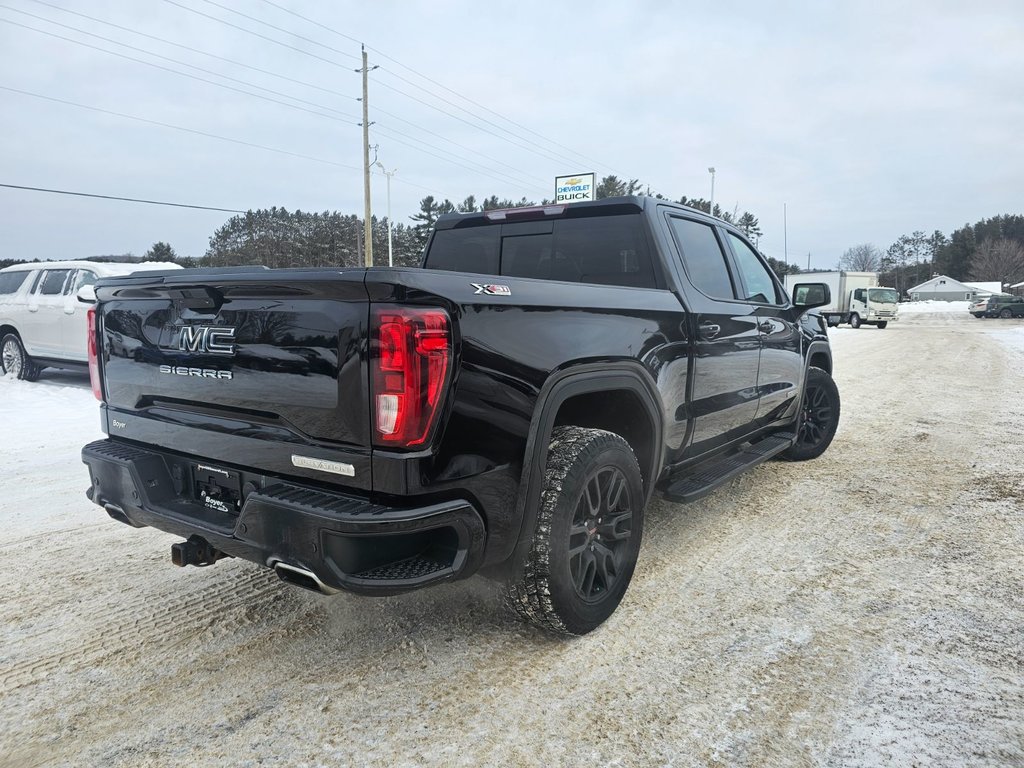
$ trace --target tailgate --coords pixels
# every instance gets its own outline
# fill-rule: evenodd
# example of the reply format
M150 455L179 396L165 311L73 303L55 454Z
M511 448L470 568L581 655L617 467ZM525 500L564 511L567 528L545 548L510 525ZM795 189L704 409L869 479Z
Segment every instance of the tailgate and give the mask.
M353 486L369 488L370 429L366 370L363 366L369 309L363 270L252 270L182 270L171 274L104 280L99 285L103 374L109 433L228 463L320 479L332 479L317 462L337 462L333 478Z

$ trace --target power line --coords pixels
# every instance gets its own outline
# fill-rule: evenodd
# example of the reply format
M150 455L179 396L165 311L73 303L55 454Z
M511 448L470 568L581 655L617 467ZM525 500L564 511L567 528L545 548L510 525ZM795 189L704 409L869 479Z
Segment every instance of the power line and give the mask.
M0 89L15 93L96 112L158 126L192 134L276 153L351 170L361 171L360 168L326 159L237 139L177 125L88 105L6 86L0 84Z
M358 118L330 107L303 100L285 93L264 88L256 84L230 77L214 71L158 54L109 38L4 5L0 3L0 8L20 13L35 19L136 51L200 71L217 77L221 77L254 88L305 103L318 108L331 111L354 120ZM147 64L172 73L188 77L194 76L165 67L76 40L5 19L0 20L7 23L69 42L87 47L97 51L124 58L137 63ZM460 162L422 149L406 142L394 139L399 143L425 154L475 172L481 171L499 181L510 182L517 185L532 184L529 180L515 179L502 173L477 164L477 168L472 168ZM447 151L398 131L378 125L378 129L388 130L395 134L405 137L421 145L443 152ZM203 82L223 87L259 98L266 98L243 90L233 88L201 78L196 78ZM299 108L271 98L272 102L299 109ZM312 113L330 119L338 119L313 111Z
M273 38L245 28L225 20L184 5L173 0L165 0L163 1L189 12L217 22L280 46L348 71L349 67L333 60L325 58Z
M414 141L418 140L384 126L376 125L378 132L385 131L384 135L397 143L410 147L419 152L445 161L475 173L481 173L494 179L515 185L523 189L528 184L533 189L531 182L521 180L502 174L496 176L494 171L479 165L475 168L463 163L417 147L394 136L388 136L388 132L400 136L406 136ZM430 146L440 152L447 152L443 149ZM425 143L419 141L421 145Z
M264 26L286 34L322 48L347 57L355 59L358 61L360 57L342 50L331 47L316 40L312 39L262 20L258 18L244 13L210 0L201 0L207 4L216 7Z
M379 85L395 92L469 126L477 130L481 130L516 147L530 151L548 160L560 162L566 159L551 152L528 140L526 144L519 143L502 134L487 129L478 124L440 108L433 104L387 84L377 81ZM347 71L348 67L338 62L282 42L276 39L235 24L226 20L182 4L174 0L163 1L187 11L272 43ZM209 4L289 35L297 37L327 50L354 58L358 58L353 55L269 23L247 14L226 7L210 0L202 0ZM349 36L342 35L348 39L355 40Z
M253 71L349 100L358 101L357 97L353 96L306 81L297 79L239 61L147 33L140 30L127 27L73 10L54 5L43 0L31 0L31 2L59 11L73 15L126 32L174 47L224 62Z
M0 183L0 187L13 189L49 193L82 197L121 201L182 208L221 212L246 213L244 210L178 203L91 193L26 186Z
M33 18L118 45L207 73L217 77L222 77L255 88L331 111L355 121L357 117L326 106L296 98L290 95L264 88L258 85L226 76L219 73L184 62L157 54L99 35L0 4L0 8L25 14ZM243 90L230 87L202 78L195 78L189 74L138 59L83 42L8 20L0 18L1 21L33 31L138 63L146 64L172 73L195 79L259 98L268 98ZM499 181L510 182L519 185L530 182L512 178L499 172L492 172L482 166L475 169L464 164L419 148L409 143L394 139L402 144L420 152L475 172L482 169L484 173ZM275 99L267 99L273 102L312 113L328 119L339 120L333 117L282 102ZM410 139L422 145L430 147L428 143L395 130L384 128L396 134ZM442 152L446 151L436 147L431 147Z
M420 77L438 87L454 95L470 104L536 136L546 142L564 149L584 160L612 169L603 163L580 153L572 148L548 138L536 131L503 115L472 99L452 89L392 57L380 50L371 46L366 46L369 50ZM298 13L271 0L261 0L266 4L340 37L355 42L359 42L354 38L322 23ZM381 68L391 75L412 85L419 87L386 68Z
M360 168L331 160L270 146L255 143L240 139L218 135L208 132L129 114L119 112L6 86L0 84L0 89L18 94L121 118L131 120L208 138L284 155L317 163L360 172ZM433 194L438 190L407 180L395 178L395 182L420 189Z
M211 80L148 61L106 49L81 41L51 32L39 29L7 19L0 18L0 22L2 22L78 45L144 65L209 84L214 86L274 103L331 120L339 122L344 122L340 118L277 99ZM359 118L339 111L329 107L324 108L350 119L355 120ZM199 67L192 67L219 77L225 77L225 79L233 79ZM270 92L274 92L259 86L253 85L251 86ZM110 41L130 48L134 47L114 41ZM286 98L291 98L297 101L303 101L287 95ZM58 24L60 26L67 26L52 21L48 23ZM7 8L5 5L0 7ZM185 64L185 66L194 66ZM92 34L87 32L85 34ZM98 37L98 35L92 35Z
M549 160L559 161L563 159L550 154L540 148L532 149L509 138L451 113L427 101L380 81L376 81L378 85L401 95L434 110L466 124L475 129L480 130L499 139L507 142L522 149L526 149Z

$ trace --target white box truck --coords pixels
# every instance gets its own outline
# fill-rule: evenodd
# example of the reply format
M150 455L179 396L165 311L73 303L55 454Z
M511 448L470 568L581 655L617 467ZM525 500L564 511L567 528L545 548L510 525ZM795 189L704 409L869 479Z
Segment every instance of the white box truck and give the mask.
M854 329L864 325L874 325L881 329L886 327L888 323L898 319L898 295L896 289L878 287L878 272L865 272L832 271L828 272L805 272L785 275L786 292L792 293L793 286L800 283L821 282L828 284L831 292L831 303L820 308L819 312L829 325L834 327L842 323L849 323Z

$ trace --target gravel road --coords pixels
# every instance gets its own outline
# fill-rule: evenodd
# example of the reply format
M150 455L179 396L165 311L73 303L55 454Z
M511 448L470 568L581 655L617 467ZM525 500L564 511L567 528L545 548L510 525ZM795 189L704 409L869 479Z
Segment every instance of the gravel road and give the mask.
M770 462L693 505L651 504L637 574L621 608L603 628L579 640L554 639L515 622L492 583L478 579L396 598L323 597L282 584L268 571L233 559L205 569L175 569L168 555L173 536L114 523L83 497L87 476L77 451L97 431L91 411L85 427L42 415L34 432L0 444L5 468L0 504L0 760L4 766L343 765L899 766L1024 765L1024 371L989 331L1013 321L977 321L963 313L908 315L885 330L833 331L843 416L834 444L822 458L805 464ZM94 407L86 383L51 374L37 385L4 381L0 418L44 390L52 402ZM30 448L45 445L45 462Z

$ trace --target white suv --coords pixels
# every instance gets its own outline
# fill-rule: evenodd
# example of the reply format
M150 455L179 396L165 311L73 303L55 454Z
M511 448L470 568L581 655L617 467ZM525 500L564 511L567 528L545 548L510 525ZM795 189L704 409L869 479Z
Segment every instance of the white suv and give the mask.
M174 264L153 262L135 264L82 261L54 261L20 264L0 270L0 372L29 381L35 380L44 367L54 367L86 370L88 365L86 316L88 304L77 299L80 288L92 285L101 277L129 274L134 271L181 268Z

